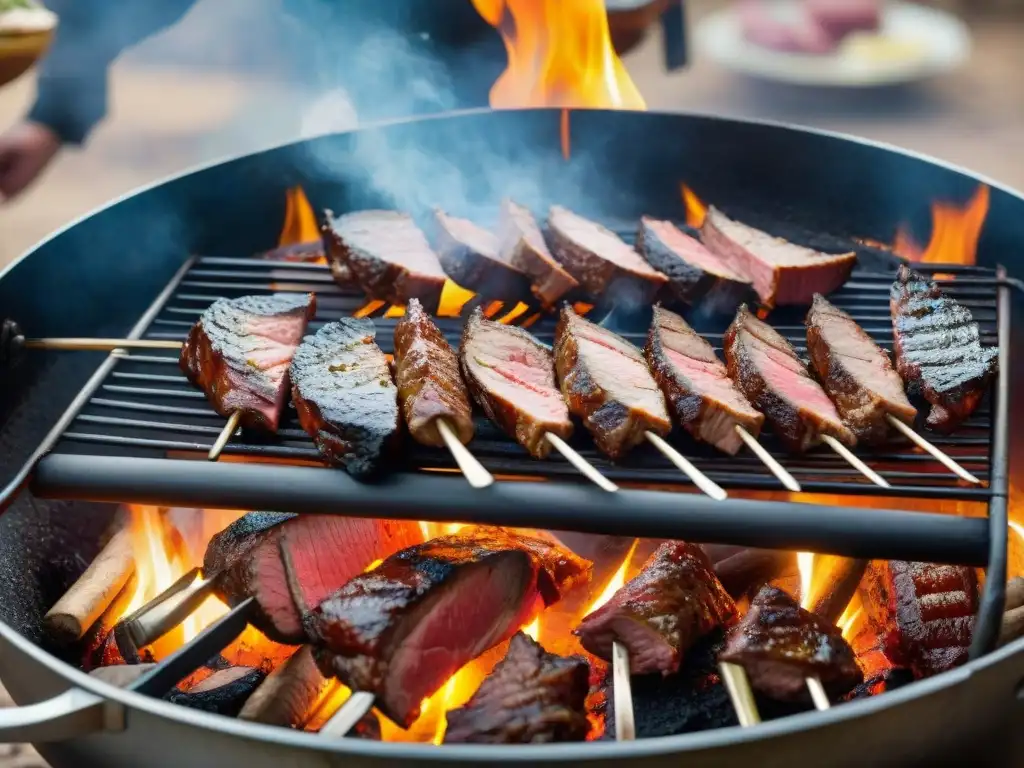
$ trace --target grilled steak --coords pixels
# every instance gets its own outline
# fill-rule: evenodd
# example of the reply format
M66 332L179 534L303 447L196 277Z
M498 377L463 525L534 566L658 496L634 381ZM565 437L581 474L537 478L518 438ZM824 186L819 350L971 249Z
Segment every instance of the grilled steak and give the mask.
M975 571L968 567L897 561L871 562L868 568L866 586L870 599L865 601L870 622L883 636L886 655L896 665L910 668L918 679L946 671L967 661L978 604L978 586Z
M759 320L743 305L725 334L724 349L729 374L753 405L767 417L779 438L790 451L801 452L821 442L821 435L828 434L851 447L856 444L856 438L849 428L844 425L837 411L820 386L810 376L791 345L771 327Z
M700 242L683 232L670 221L663 221L644 216L641 221L637 237L637 249L650 265L668 278L668 286L676 299L687 304L696 304L713 311L732 311L739 303L753 296L751 280L746 274L735 270L723 259L710 251Z
M369 297L403 305L411 298L418 298L431 312L437 308L446 278L436 254L432 251L426 238L409 215L393 211L371 210L347 214L337 217L327 210L324 231L325 246L332 262L343 264Z
M411 435L421 444L442 447L446 444L438 430L437 420L443 418L465 445L473 438L474 428L469 395L461 377L457 355L418 300L412 299L402 320L396 325L394 339L395 361L395 376L402 412Z
M699 546L676 541L667 541L659 546L644 564L639 574L618 590L607 603L585 617L575 632L586 650L602 659L611 660L613 642L618 641L629 650L631 674L659 672L666 675L677 671L682 659L695 642L715 629L728 624L736 617L736 605L714 574L710 560Z
M489 418L516 440L535 458L544 458L551 452L551 444L544 438L548 432L566 439L573 433L573 425L555 379L555 367L552 353L524 329L485 320L478 306L465 325L459 354L461 367L470 392Z
M555 344L555 361L562 392L571 412L581 418L600 449L614 459L618 459L643 440L647 431L665 436L672 428L662 393L648 368L640 350L610 331L578 316L570 306L564 306L556 329Z
M670 409L678 421L695 439L706 442L731 455L735 455L744 444L735 427L741 426L756 438L765 418L749 402L729 376L726 368L716 356L713 347L676 314L656 306L644 353L651 372L662 391Z
M768 307L787 305L805 305L810 303L815 293L826 294L840 287L848 278L856 261L856 253L831 255L791 243L730 219L713 207L708 210L701 232L701 238L708 249L722 258L738 273L749 276L762 303Z
M206 577L215 577L217 593L229 605L234 606L251 597L255 598L259 612L253 623L272 640L284 643L301 643L304 638L301 617L305 607L313 607L376 559L386 557L423 539L417 523L331 516L296 515L270 512L254 512L245 515L212 538L205 553L203 570Z
M306 338L295 353L291 368L293 396L301 426L312 438L323 457L331 464L345 467L352 476L361 477L371 474L395 439L399 428L397 390L392 380L387 358L375 342L375 329L372 322L364 319L344 318L337 322L328 323L314 335Z
M529 210L506 198L502 203L497 233L501 258L528 275L531 280L531 289L535 297L546 307L552 307L560 299L579 287L579 283L553 257L533 216Z
M558 600L562 593L589 577L590 564L549 541L521 536L505 530L478 528L429 541L393 555L372 571L355 577L314 609L307 619L307 632L318 649L318 662L324 674L336 676L354 690L373 692L377 708L402 727L407 727L417 718L422 700L436 691L461 666L493 646L509 638L544 607Z
M551 236L552 250L556 258L590 295L595 297L606 294L617 302L641 306L652 299L668 279L652 267L612 231L565 208L553 206L550 211L548 223Z
M903 265L891 290L890 301L894 332L894 351L897 370L912 391L919 393L933 406L926 420L929 427L942 432L951 432L972 414L980 402L997 367L998 349L981 345L979 328L968 309L942 293L936 284Z
M847 313L835 307L817 293L806 319L809 358L813 367L844 422L855 434L858 440L872 445L886 442L890 429L886 416L890 414L911 425L917 412L907 399L901 380L893 368L887 355Z
M289 364L316 309L315 295L276 294L272 296L248 296L237 299L219 299L205 311L191 330L182 348L179 365L191 383L204 391L217 413L225 418L237 411L241 411L241 424L246 427L276 431L282 408L287 397Z
M520 632L512 637L507 654L496 666L465 705L447 713L447 727L444 743L520 744L583 741L591 727L586 715L585 701L589 687L589 666L579 657L566 658L549 653L526 634Z
M439 210L435 214L437 225L437 252L442 268L456 283L485 297L507 301L528 301L531 295L529 278L521 269L513 265L500 254L500 245L497 237L491 232L466 219L450 216Z

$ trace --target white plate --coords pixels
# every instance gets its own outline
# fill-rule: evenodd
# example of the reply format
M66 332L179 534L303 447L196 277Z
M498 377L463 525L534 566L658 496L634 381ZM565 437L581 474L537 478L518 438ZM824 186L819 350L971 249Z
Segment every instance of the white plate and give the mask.
M698 50L729 69L759 78L804 85L850 87L883 86L917 81L952 70L964 63L970 55L970 35L966 26L953 15L939 10L905 3L891 2L884 6L880 33L851 35L834 54L816 55L781 52L754 45L744 38L739 17L732 8L715 13L698 24L695 34Z

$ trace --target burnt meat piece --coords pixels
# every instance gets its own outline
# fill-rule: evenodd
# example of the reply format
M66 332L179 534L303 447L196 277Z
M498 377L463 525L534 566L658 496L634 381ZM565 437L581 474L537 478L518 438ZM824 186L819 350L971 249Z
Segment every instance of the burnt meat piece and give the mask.
M734 382L729 378L727 369L718 359L712 346L692 329L679 315L656 306L644 353L651 371L677 421L697 440L709 443L724 452L734 456L744 444L735 427L741 426L756 438L765 418L749 402Z
M434 212L437 225L437 252L442 268L457 284L484 297L511 302L529 300L531 295L529 278L522 270L512 264L501 255L499 242L496 235L469 220L448 215L439 210Z
M550 210L548 222L551 239L552 252L565 269L594 297L605 295L619 303L638 307L651 300L669 279L654 269L614 232L565 208L554 206Z
M863 681L863 675L856 661L855 654L837 627L801 607L793 598L778 588L766 586L754 597L745 616L730 632L725 648L719 657L720 661L736 663L745 669L753 687L771 698L786 701L810 700L805 678L817 676L831 696L841 696Z
M702 637L716 629L729 624L736 616L736 605L715 575L710 560L698 545L668 540L660 545L644 564L639 574L618 590L606 604L584 618L574 633L579 636L584 649L609 662L614 641L622 643L629 652L631 674L657 673L668 674L676 672L687 651Z
M260 512L245 515L214 536L208 544L203 563L204 576L216 578L216 593L232 607L253 596L258 608L252 623L274 641L293 644L303 642L302 614L305 607L315 606L372 562L421 541L423 536L415 522Z
M217 413L226 418L241 411L241 425L276 432L288 391L289 366L316 308L314 294L276 294L271 296L248 296L235 299L219 299L205 311L191 330L182 348L179 365L191 383L204 391Z
M412 298L418 298L431 312L437 308L446 277L436 254L432 251L426 238L409 215L394 211L370 210L351 213L336 217L331 211L326 211L326 222L323 229L325 245L331 261L344 265L351 276L370 297L403 306Z
M496 666L465 705L447 713L447 726L444 743L528 744L583 741L591 727L586 714L585 701L589 686L589 667L583 659L578 657L565 658L549 653L526 634L519 632L511 640L507 654Z
M826 294L839 288L848 278L856 261L856 253L831 255L789 242L730 219L713 207L708 210L701 232L701 239L708 249L722 258L738 273L749 276L762 303L768 307L809 304L815 293Z
M395 359L395 376L402 412L410 434L421 444L440 447L445 445L437 425L438 419L444 419L464 445L474 436L474 426L469 395L460 373L458 357L434 322L416 299L411 299L404 316L395 327L394 343Z
M975 615L978 609L978 586L975 571L969 567L898 561L880 561L869 564L866 585L870 599L865 601L869 620L883 637L886 655L896 665L910 668L918 679L940 673L966 662L972 638Z
M202 711L232 717L237 716L246 701L263 681L266 676L265 672L257 668L238 666L216 671L198 683L185 690L175 688L163 698L168 701Z
M504 260L530 277L532 294L546 307L553 307L557 301L578 288L580 284L555 259L550 252L539 227L531 212L524 207L506 198L502 203L497 233L500 255Z
M806 320L809 358L814 369L844 422L854 433L858 440L870 444L880 444L887 440L891 427L886 417L890 414L911 425L916 417L916 410L907 399L901 379L893 368L888 356L848 314L832 305L821 294L816 294Z
M375 326L367 319L343 318L324 326L314 335L306 338L295 353L291 368L293 397L301 426L312 438L322 456L331 464L344 467L352 476L363 477L375 471L384 455L396 440L399 427L397 389L393 383L387 359L375 341Z
M897 371L912 391L920 393L932 406L926 422L930 428L943 432L952 432L977 408L997 368L998 348L981 346L979 327L968 309L944 294L934 283L903 264L891 289L890 302L894 333L894 351Z
M792 347L780 334L749 312L744 304L724 336L724 350L729 374L753 405L764 414L787 449L798 454L821 442L821 436L827 434L852 447L857 442L854 434L842 421L834 406L818 383L812 378Z
M610 331L578 316L570 306L564 306L555 333L555 361L562 392L571 412L581 418L593 437L598 448L615 460L644 440L647 431L663 436L672 429L664 398L648 367L640 350Z
M478 528L435 539L393 555L372 571L358 575L315 608L307 618L307 633L317 649L318 662L325 675L336 676L354 690L373 692L377 708L401 727L407 727L417 718L422 700L436 691L459 668L488 649L509 638L546 606L556 602L563 593L589 577L590 564L550 541L523 536L502 529Z
M464 328L459 354L460 362L466 383L474 398L490 419L516 440L535 458L543 459L551 452L551 445L545 436L548 432L567 440L573 432L573 425L555 378L555 365L551 351L523 329L486 320L478 306L471 315Z
M326 263L324 243L320 241L316 241L283 246L264 252L256 254L255 258L263 260L292 262L297 263Z

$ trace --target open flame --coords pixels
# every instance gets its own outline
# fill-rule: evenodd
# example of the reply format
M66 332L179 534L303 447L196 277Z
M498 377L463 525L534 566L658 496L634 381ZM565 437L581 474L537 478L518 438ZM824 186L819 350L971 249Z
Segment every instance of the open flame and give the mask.
M606 604L614 595L626 582L626 576L634 554L639 543L639 539L635 539L625 556L621 564L609 580L605 587L598 596L582 614L584 616L588 615Z
M796 557L800 580L800 601L801 607L810 610L813 604L813 592L812 588L814 573L814 554L807 552L798 552Z
M699 229L703 224L707 210L707 205L685 184L680 184L681 195L685 209L686 217L686 223L690 228Z
M972 197L963 205L947 202L932 202L932 230L929 244L923 248L916 242L906 225L899 227L893 247L895 253L912 261L972 265L976 263L977 246L989 206L990 191L986 185L980 185Z
M286 205L285 218L278 244L280 247L317 242L320 238L320 232L315 213L304 191L300 185L289 189L286 194Z

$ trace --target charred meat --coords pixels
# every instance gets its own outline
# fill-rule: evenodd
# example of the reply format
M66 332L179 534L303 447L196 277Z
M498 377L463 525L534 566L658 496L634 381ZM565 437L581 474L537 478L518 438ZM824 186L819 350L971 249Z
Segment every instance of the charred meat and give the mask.
M708 557L699 546L676 541L666 541L653 553L636 576L617 591L607 603L586 617L575 631L586 651L610 662L613 642L621 642L629 650L631 674L659 672L666 675L677 671L686 652L701 638L716 629L729 624L736 616L736 605L717 578Z
M726 367L718 359L712 346L679 316L656 305L644 353L650 369L677 421L697 440L709 443L724 452L734 456L744 444L735 427L742 427L755 437L759 434L764 418L749 402L728 374Z
M805 678L817 676L832 696L844 695L864 680L852 649L842 636L841 631L818 616L800 607L794 599L778 588L766 586L753 599L745 616L730 632L725 648L719 657L720 661L736 663L745 669L755 689L774 699L785 701L801 701L809 699Z
M526 274L501 255L499 241L496 235L469 220L448 215L441 211L436 211L437 235L436 241L439 260L444 271L459 285L484 297L509 301L527 301L531 298L530 281Z
M217 413L226 418L241 411L241 425L276 432L288 391L289 366L316 308L315 295L276 294L271 296L248 296L235 299L219 299L205 311L190 332L182 348L179 364L190 382L204 391Z
M324 244L320 241L316 241L282 246L255 255L255 258L272 261L283 261L297 263L325 263L326 259Z
M545 436L548 432L566 439L573 433L573 425L555 378L555 366L552 353L524 329L483 319L482 311L477 307L464 327L459 356L466 383L474 398L490 419L516 440L535 458L544 458L551 452L551 445Z
M647 366L641 351L614 333L579 316L568 306L564 306L556 329L555 342L555 359L562 392L571 412L581 418L593 437L599 449L614 459L618 459L645 439L647 431L663 436L672 429L663 395Z
M968 309L944 294L934 283L903 264L891 289L890 302L894 333L894 350L897 370L912 391L920 393L932 406L926 422L929 427L942 432L951 432L972 414L980 402L997 368L998 349L981 345L979 326Z
M557 301L579 287L579 283L552 256L536 221L529 210L506 198L502 203L497 233L501 258L530 277L532 293L545 307L553 307Z

